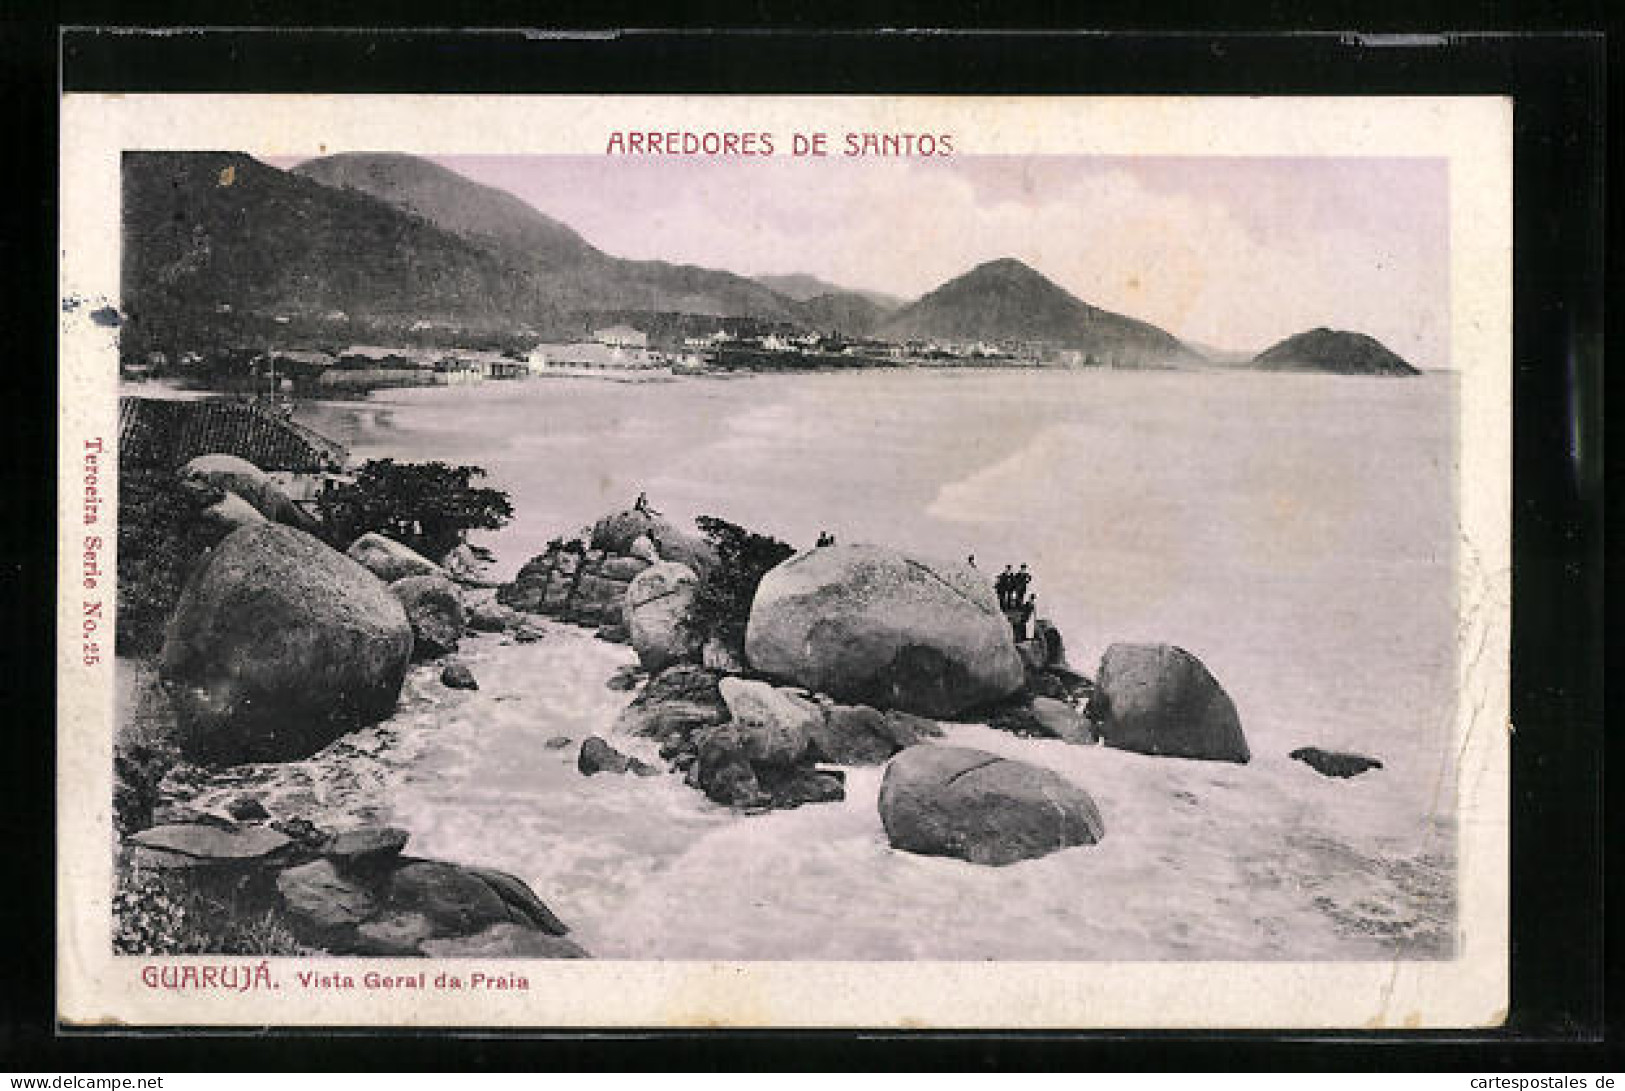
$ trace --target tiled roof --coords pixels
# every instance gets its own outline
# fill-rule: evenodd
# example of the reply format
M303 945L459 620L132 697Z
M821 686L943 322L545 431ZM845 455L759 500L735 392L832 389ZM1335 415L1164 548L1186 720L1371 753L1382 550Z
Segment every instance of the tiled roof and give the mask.
M256 403L236 401L189 401L125 397L120 399L120 460L124 465L176 468L198 455L220 453L238 456L267 471L311 472L341 469L349 457L346 446Z

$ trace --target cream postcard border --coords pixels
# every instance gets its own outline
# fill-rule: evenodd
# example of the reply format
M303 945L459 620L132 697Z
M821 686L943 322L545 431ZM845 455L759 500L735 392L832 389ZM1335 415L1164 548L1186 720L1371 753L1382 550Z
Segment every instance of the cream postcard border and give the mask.
M58 702L58 1014L71 1025L640 1027L1139 1028L1400 1028L1488 1026L1505 1021L1508 989L1512 102L1500 98L884 97L163 96L65 95L61 105ZM294 969L405 972L441 965L417 960L273 959L271 992L177 992L143 986L139 970L154 959L113 955L110 942L113 659L87 668L80 654L82 541L87 532L109 539L101 564L116 572L117 335L91 320L89 311L118 299L120 153L126 149L240 150L256 156L329 154L357 150L417 153L600 154L613 129L803 131L812 129L953 132L956 155L1031 154L1447 157L1449 161L1451 354L1461 368L1458 779L1459 953L1453 961L1286 963L965 963L466 961L463 969L522 971L531 989L504 993L327 992L296 987ZM84 443L104 438L102 522L84 526ZM98 634L111 649L111 617Z

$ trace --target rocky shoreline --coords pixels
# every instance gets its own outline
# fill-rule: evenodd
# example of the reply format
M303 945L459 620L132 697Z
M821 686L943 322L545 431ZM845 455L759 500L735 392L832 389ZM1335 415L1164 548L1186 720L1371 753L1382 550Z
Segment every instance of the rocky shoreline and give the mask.
M605 641L629 645L639 661L610 678L611 687L634 693L616 720L584 734L574 758L581 775L675 775L713 803L746 815L842 801L849 768L884 765L877 809L891 849L996 867L1102 841L1109 824L1086 788L1036 764L939 742L945 721L980 723L1013 734L1181 759L1245 764L1252 758L1234 702L1196 656L1171 645L1111 644L1091 680L1068 664L1062 635L1041 621L1030 639L1017 640L985 577L972 568L872 545L828 545L792 553L761 571L745 570L728 539L685 532L640 502L533 556L510 583L493 588L455 556L440 564L373 532L340 551L285 521L273 488L236 465L213 515L221 534L187 583L167 630L159 667L183 770L299 760L393 713L408 671L431 671L448 690L478 690L479 678L457 654L464 639L487 633L518 644L545 638L548 624L578 625ZM151 874L275 922L300 948L331 953L587 957L559 920L521 879L504 872L403 855L409 831L378 825L328 831L274 817L251 799L227 816L163 805L175 793L172 775L157 786L158 804L122 823L121 870ZM1382 763L1310 747L1292 754L1326 776L1355 776ZM702 622L720 587L735 591L740 617ZM666 769L618 750L618 740L648 740Z

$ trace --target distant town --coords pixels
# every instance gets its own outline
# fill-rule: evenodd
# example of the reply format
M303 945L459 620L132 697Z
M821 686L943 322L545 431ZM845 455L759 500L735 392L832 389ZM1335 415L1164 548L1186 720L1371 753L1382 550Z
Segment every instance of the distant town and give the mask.
M251 386L257 390L310 394L551 377L583 377L650 382L675 376L750 371L793 371L888 367L1017 367L1080 368L1118 365L1115 360L1043 342L1004 342L915 339L900 342L789 330L763 329L747 319L738 326L690 336L667 335L656 343L645 330L622 324L601 327L579 340L536 341L527 348L495 349L416 344L354 344L339 348L218 347L148 351L122 364L124 378L172 377L208 385ZM409 326L409 334L452 333L426 321Z

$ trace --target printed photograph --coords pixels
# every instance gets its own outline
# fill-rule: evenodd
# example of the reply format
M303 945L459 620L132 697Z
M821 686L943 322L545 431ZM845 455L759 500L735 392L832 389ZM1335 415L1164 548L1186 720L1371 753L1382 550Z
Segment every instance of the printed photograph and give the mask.
M119 299L94 317L118 332L117 519L112 944L116 954L844 962L1400 962L1453 960L1461 949L1458 885L1458 639L1460 381L1481 362L1452 353L1450 167L1446 158L962 154L936 135L811 157L633 150L596 155L249 154L228 150L122 152Z

